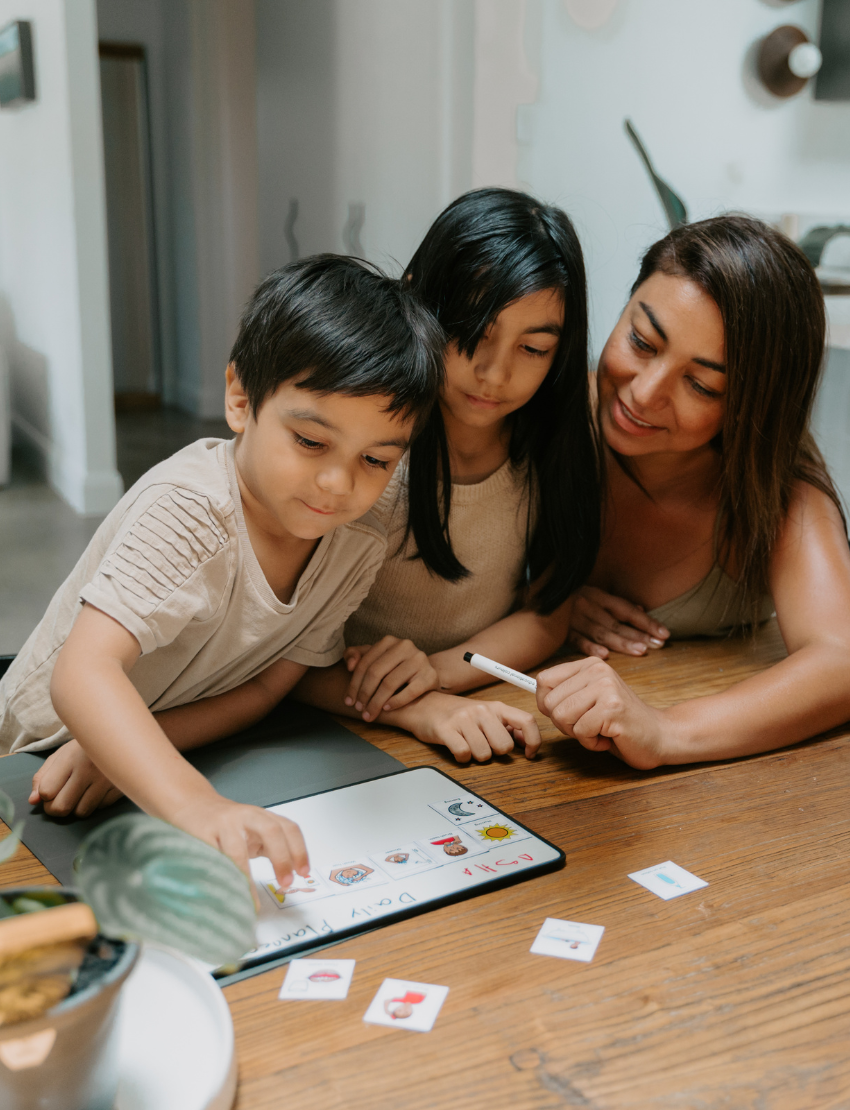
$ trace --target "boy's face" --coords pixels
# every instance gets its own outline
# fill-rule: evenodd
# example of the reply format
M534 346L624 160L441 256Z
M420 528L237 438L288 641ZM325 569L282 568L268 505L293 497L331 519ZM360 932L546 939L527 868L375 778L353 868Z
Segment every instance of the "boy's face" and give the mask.
M230 428L241 436L236 455L244 506L256 523L272 534L312 540L364 514L381 495L409 443L414 421L384 412L391 398L379 396L357 397L336 393L324 395L298 388L292 381L280 385L252 416L246 396L232 367L227 367L226 416Z

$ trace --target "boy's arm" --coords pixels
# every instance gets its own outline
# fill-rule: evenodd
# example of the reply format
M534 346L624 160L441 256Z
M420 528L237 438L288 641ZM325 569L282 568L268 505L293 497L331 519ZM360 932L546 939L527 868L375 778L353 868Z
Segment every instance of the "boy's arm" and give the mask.
M155 719L173 745L180 751L186 751L238 732L266 716L306 672L307 667L287 660L278 660L252 679L225 693L154 714ZM53 752L35 774L29 804L43 803L45 812L53 816L75 815L82 818L119 799L122 794L90 758L76 740L71 739Z
M84 606L57 658L51 684L51 696L57 714L108 779L147 812L166 821L220 849L248 873L248 858L259 855L269 856L281 885L290 885L293 870L307 875L309 866L303 840L296 824L260 808L237 804L221 797L206 779L182 757L148 709L127 675L140 653L138 642L120 623L90 605Z

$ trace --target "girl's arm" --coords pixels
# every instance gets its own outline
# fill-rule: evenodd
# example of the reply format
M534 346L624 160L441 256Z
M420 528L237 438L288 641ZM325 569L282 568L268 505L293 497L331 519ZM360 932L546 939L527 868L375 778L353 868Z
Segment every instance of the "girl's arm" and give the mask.
M569 627L573 597L571 596L549 615L541 615L528 607L513 613L471 637L465 642L447 650L433 654L429 658L438 675L441 690L450 693L459 693L498 681L466 663L463 657L466 652L481 654L522 672L539 665L554 654L565 642Z
M812 487L800 482L770 564L770 585L788 658L719 694L691 700L659 711L643 703L608 665L595 658L560 665L538 675L538 705L564 733L574 737L591 750L610 750L638 769L742 756L778 748L814 735L850 719L850 551L838 512L829 497Z
M158 725L178 751L187 751L244 729L265 717L306 672L307 666L280 659L249 681L226 693L153 714ZM53 816L88 816L98 808L111 804L122 794L85 752L77 740L72 739L53 752L34 775L29 804L43 803L45 812Z

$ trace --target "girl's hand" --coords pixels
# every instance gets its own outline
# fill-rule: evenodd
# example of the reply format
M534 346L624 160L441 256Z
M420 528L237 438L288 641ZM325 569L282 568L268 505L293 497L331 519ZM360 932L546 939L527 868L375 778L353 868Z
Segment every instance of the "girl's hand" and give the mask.
M110 805L122 797L121 793L91 760L76 740L71 739L49 755L43 765L34 775L32 790L28 800L30 806L44 802L44 812L52 816L65 816L72 814L81 818L90 816L96 809Z
M383 712L401 708L427 692L439 688L438 676L428 657L409 640L403 640L388 635L372 646L349 647L344 654L346 667L352 673L344 704L354 707L366 722L374 720Z
M487 761L494 755L507 755L517 744L523 747L526 758L533 758L540 746L541 736L535 719L532 714L497 701L478 701L432 691L397 717L398 723L407 728L421 741L446 746L459 763L467 763L472 759L481 762Z
M670 634L666 628L648 616L642 607L591 586L585 586L574 596L568 640L584 654L606 659L610 650L632 655L643 655L649 649L657 649L663 647Z
M577 739L582 746L591 751L609 751L635 769L651 769L670 761L665 752L673 751L668 721L663 712L652 708L642 701L609 665L597 659L585 659L561 664L538 673L537 705L566 736Z

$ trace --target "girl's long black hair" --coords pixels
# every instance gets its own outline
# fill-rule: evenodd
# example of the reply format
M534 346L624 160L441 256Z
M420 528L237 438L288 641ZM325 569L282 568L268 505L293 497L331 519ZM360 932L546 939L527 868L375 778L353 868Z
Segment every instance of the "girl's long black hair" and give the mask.
M522 193L498 187L470 191L449 205L433 223L406 270L414 289L424 299L460 352L471 359L482 336L503 309L523 296L548 289L557 290L564 300L564 327L550 370L531 401L511 415L510 459L514 466L525 466L533 524L526 542L526 566L519 587L539 582L532 604L539 613L550 613L586 581L592 571L599 547L601 502L600 454L589 403L587 343L588 328L586 282L582 253L573 225L564 212ZM410 450L408 535L412 532L419 555L431 571L450 581L457 581L469 573L454 554L448 529L451 489L448 443L440 409L437 405Z

